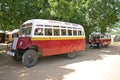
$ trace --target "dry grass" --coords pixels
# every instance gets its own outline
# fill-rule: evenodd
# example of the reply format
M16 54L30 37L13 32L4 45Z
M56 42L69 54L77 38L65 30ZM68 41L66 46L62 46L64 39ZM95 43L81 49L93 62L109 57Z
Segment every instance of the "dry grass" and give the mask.
M118 42L113 42L112 45L120 45L120 41Z

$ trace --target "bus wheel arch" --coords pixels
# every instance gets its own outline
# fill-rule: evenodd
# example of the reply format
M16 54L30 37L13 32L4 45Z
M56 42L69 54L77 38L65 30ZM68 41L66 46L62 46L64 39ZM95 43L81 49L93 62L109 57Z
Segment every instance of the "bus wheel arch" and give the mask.
M25 50L35 50L36 51L38 55L42 55L42 51L41 50L38 46L34 45L33 45L29 47Z
M77 54L72 52L69 53L68 54L67 52L66 57L70 59L74 59L75 58Z

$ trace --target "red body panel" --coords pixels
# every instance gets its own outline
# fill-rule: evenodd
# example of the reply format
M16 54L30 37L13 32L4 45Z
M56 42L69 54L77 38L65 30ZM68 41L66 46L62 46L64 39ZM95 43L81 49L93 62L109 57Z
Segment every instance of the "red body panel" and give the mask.
M59 54L64 54L66 53L78 51L85 50L86 47L85 42L85 38L76 37L70 38L37 38L33 39L29 37L19 37L18 40L17 44L16 49L27 49L29 47L33 46L37 46L39 49L42 55L43 56L47 56Z
M111 39L98 39L100 40L92 41L90 39L89 44L93 44L102 43L103 47L104 45L108 45L111 44Z
M47 56L59 54L64 54L65 53L72 52L76 51L85 50L86 45L85 44L85 39L80 39L82 40L53 40L39 41L32 41L33 46L34 45L38 45L40 50L41 50L43 56Z
M102 39L100 40L103 45L109 45L111 43L111 39Z
M17 44L16 49L25 49L31 45L31 38L29 37L19 37L18 40Z

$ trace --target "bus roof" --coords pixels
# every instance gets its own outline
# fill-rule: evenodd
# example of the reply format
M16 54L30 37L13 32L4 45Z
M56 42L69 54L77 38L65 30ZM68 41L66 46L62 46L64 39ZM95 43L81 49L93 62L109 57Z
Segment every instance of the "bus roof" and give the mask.
M30 19L32 20L28 20L23 23L23 25L31 23L37 25L48 25L61 26L65 26L74 27L78 27L82 29L84 28L81 26L81 25L73 23L66 22L60 21L52 20L38 19Z

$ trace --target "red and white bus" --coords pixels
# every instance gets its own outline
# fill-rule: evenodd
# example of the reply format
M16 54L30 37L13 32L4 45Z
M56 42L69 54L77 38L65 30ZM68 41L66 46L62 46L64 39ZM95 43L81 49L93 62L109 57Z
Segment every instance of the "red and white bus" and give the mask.
M22 60L23 64L28 67L30 67L36 64L38 56L39 53L42 56L49 56L61 54L66 54L68 58L73 58L77 55L76 54L72 52L74 52L78 51L85 50L86 46L85 41L85 34L84 29L81 25L72 23L65 22L52 20L34 19L33 19L25 22L21 25L19 37L14 39L12 46L11 45L11 50L6 53L10 55L14 58L13 59L17 61Z
M103 34L97 33L92 33L89 38L89 41L90 47L95 47L93 48L97 47L100 48L106 46L104 47L108 47L111 43L111 35L108 33Z

